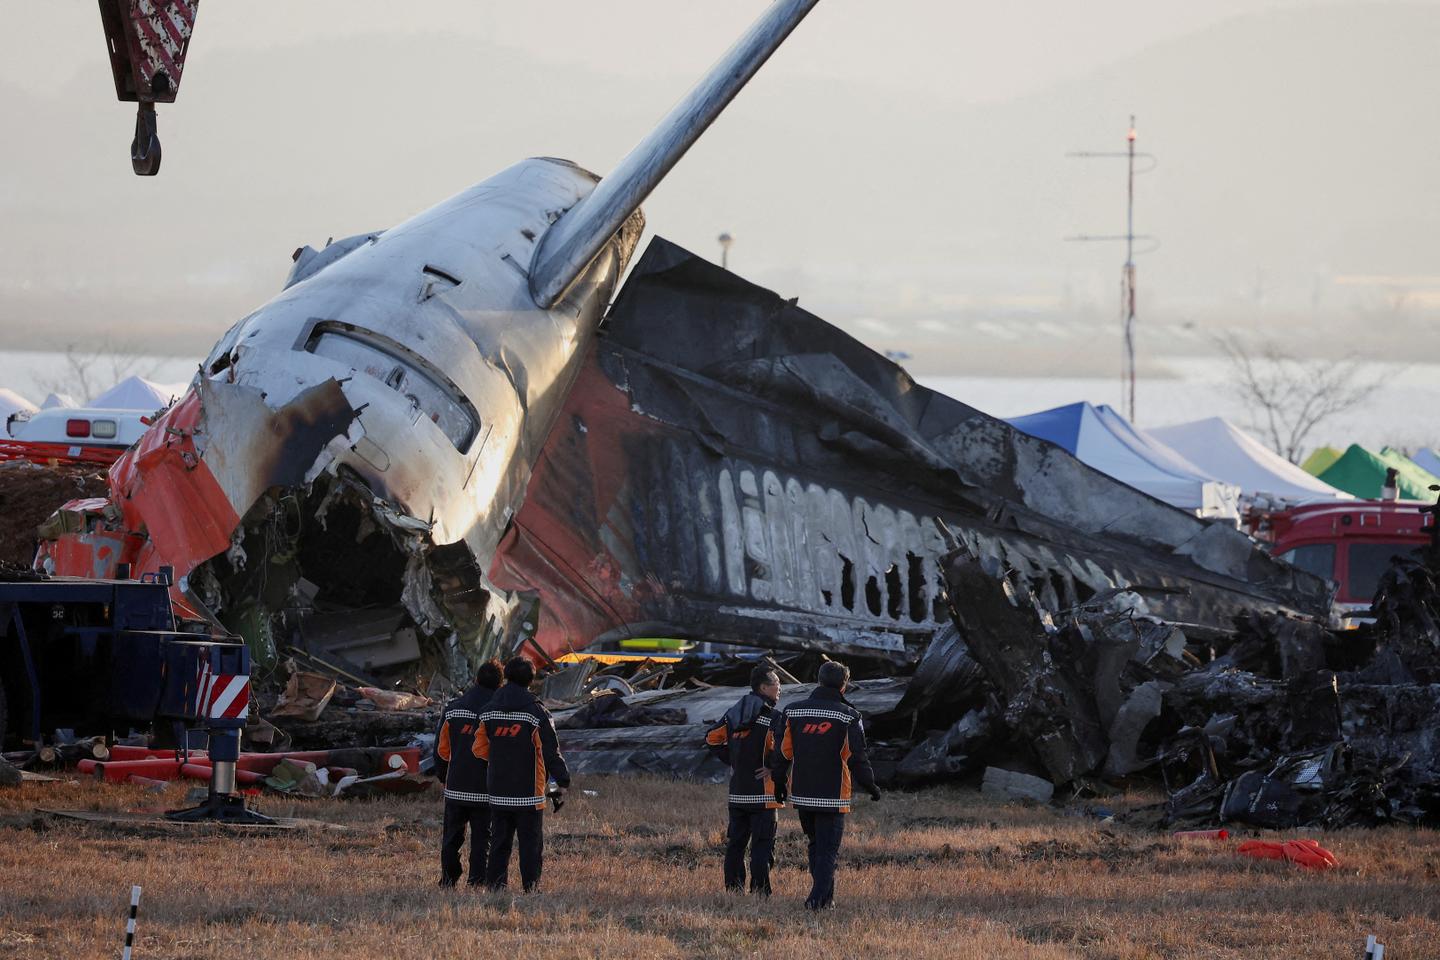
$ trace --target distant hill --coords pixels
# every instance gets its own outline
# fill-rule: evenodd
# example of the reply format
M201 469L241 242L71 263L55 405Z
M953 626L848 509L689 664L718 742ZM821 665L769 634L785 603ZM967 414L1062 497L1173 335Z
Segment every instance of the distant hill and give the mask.
M1416 345L1440 300L1436 244L1440 228L1440 107L1434 70L1440 6L1374 4L1278 12L1240 18L1144 51L1104 70L1012 102L975 107L945 88L903 101L857 84L758 79L646 205L652 229L705 254L722 228L738 237L731 264L754 280L788 293L879 347L908 351L946 368L1111 369L1120 249L1061 242L1064 235L1123 231L1123 167L1115 161L1065 159L1066 151L1121 149L1127 115L1138 114L1142 149L1158 154L1161 164L1139 181L1137 227L1161 241L1139 264L1147 352L1190 351L1217 322L1287 332L1303 322L1311 345L1352 340L1347 331L1364 330L1380 352L1440 351L1433 337ZM222 52L192 61L179 104L160 110L165 166L157 181L134 179L125 158L133 110L113 101L103 62L43 100L0 89L0 126L23 133L24 148L7 152L0 195L0 322L10 345L48 346L66 333L121 328L146 349L194 353L277 289L295 246L391 224L528 154L564 155L604 173L682 91L683 84L537 64L517 52L435 33L279 46L245 57ZM1388 286L1343 280L1363 274L1421 278Z

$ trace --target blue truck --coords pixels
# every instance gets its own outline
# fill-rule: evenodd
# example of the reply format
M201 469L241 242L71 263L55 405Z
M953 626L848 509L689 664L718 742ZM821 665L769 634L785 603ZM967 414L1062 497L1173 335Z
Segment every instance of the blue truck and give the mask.
M209 754L214 771L207 801L197 807L169 814L173 819L262 822L235 792L235 763L250 705L249 656L243 641L217 632L209 623L178 620L170 599L171 570L131 580L123 568L119 579L53 577L30 571L0 571L0 748L12 746L40 749L57 728L109 735L135 727L159 728L184 749L187 729L203 725L209 733Z

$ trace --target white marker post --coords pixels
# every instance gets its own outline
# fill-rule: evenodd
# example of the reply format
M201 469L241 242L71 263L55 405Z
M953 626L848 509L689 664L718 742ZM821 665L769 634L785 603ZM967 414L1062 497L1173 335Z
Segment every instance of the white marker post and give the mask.
M131 960L134 935L136 927L138 908L142 890L141 885L132 885L131 896L124 945L122 953L122 960Z

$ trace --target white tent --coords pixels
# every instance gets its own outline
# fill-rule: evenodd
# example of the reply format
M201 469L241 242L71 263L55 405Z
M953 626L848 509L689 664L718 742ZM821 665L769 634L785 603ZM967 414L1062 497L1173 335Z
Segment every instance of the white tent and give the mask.
M1007 421L1022 432L1059 444L1088 465L1124 483L1172 505L1205 517L1239 519L1239 488L1215 478L1154 437L1134 427L1110 407L1081 402Z
M1274 498L1292 503L1300 503L1339 499L1354 499L1351 495L1332 487L1281 457L1232 423L1221 417L1213 417L1147 431L1208 474L1240 487L1247 498Z
M183 387L177 390L174 385L160 384L132 374L95 398L89 405L96 408L138 410L150 413L166 407L172 398L183 394Z
M0 388L0 425L12 415L21 412L33 412L37 409L35 405L19 394L7 388Z
M69 394L51 392L40 405L41 410L46 410L58 408L74 408L79 407L79 403Z

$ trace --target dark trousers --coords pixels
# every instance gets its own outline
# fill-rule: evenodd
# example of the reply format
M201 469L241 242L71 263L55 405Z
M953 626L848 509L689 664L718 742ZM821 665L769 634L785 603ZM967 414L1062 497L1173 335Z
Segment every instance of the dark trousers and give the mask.
M517 837L519 866L523 889L528 892L536 888L540 879L543 865L543 810L531 808L504 807L491 804L491 841L486 882L491 888L497 889L506 887L512 848Z
M469 867L467 879L470 884L478 884L484 881L491 833L490 808L482 804L465 804L451 800L445 800L441 852L442 884L452 885L459 881L461 873L460 851L469 827Z
M836 812L799 808L798 813L802 828L808 840L808 866L812 881L812 887L805 905L815 910L831 906L834 893L834 877L843 835L846 815Z
M744 889L746 877L745 864L747 845L749 850L751 892L770 894L769 870L772 865L777 825L777 811L773 809L748 809L731 806L729 810L729 820L724 867L724 878L726 889Z

